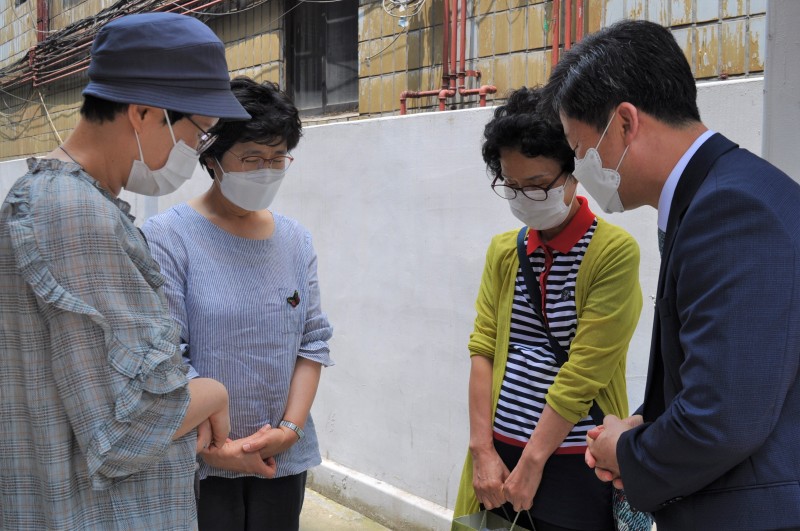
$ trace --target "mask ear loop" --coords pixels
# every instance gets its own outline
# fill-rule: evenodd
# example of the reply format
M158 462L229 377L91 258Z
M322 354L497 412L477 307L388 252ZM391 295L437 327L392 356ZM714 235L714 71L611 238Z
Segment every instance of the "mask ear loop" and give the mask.
M217 166L221 175L217 175L217 173L216 168L214 171L215 175L215 179L217 182L221 182L222 178L224 177L226 172L224 170L219 159L215 157L214 159L217 164Z
M170 121L168 114L166 109L162 109L164 113L174 145L176 145L177 144L173 130Z
M140 155L140 159L143 164L144 162L143 155L143 151L141 145L140 140L138 136L138 132L134 129L135 136L137 143Z
M609 120L595 148L595 150L599 149L599 146L603 139L606 133L610 126L611 122L612 122L615 115L616 111L614 111L609 119Z
M626 154L630 145L627 145L625 149L622 156L621 157L618 164L614 170L618 172L618 169L621 165L622 161L623 161Z

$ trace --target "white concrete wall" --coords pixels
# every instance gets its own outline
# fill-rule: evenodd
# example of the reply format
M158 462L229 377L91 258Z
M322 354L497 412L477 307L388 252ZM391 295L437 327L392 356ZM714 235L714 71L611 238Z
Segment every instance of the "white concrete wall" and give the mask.
M325 370L313 410L325 462L310 478L315 487L398 529L447 529L468 440L467 389L469 362L466 346L474 315L473 307L488 242L493 234L520 226L505 202L491 193L480 153L482 129L492 114L491 108L376 119L309 127L294 154L296 158L273 209L296 218L312 231L318 255L323 305L335 327L331 348L337 365ZM760 153L763 79L699 84L701 114L706 124L756 153ZM631 345L628 364L630 409L638 406L644 391L654 295L659 261L656 240L656 212L648 208L606 218L626 228L641 243L641 282L646 304ZM203 192L211 182L201 171L176 193L157 200L159 210ZM0 191L8 190L10 167L0 165ZM140 214L157 206L141 199L134 207Z

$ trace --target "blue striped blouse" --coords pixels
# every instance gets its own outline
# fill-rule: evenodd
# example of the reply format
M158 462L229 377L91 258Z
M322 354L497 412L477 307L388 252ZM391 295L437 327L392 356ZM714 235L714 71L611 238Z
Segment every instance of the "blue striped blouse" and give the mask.
M181 329L181 337L189 346L188 355L191 366L202 376L217 379L225 385L230 395L231 439L249 436L267 423L277 427L282 418L297 357L301 356L328 366L332 365L328 345L332 329L320 305L316 257L309 232L294 220L275 214L275 232L270 239L256 240L234 236L215 225L186 204L180 204L148 220L142 228L167 281L164 287L171 313ZM304 429L306 437L277 457L277 477L300 473L321 462L313 421L310 415ZM200 476L240 477L244 474L213 468L201 462ZM296 292L300 301L295 305L290 301Z

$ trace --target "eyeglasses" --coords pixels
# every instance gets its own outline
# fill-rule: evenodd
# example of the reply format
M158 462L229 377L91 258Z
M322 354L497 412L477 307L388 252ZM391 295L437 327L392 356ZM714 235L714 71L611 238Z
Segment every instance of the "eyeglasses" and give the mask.
M200 154L207 150L216 140L219 136L216 134L212 134L205 130L192 120L189 116L185 116L186 119L202 132L202 134L199 139L199 141L195 149L198 154Z
M229 152L234 157L240 161L242 172L264 169L262 168L279 169L277 170L286 169L290 166L294 159L291 155L280 155L275 157L269 158L254 155L240 156L230 151Z
M516 198L518 192L530 199L536 201L543 201L547 199L548 193L558 180L563 176L565 172L561 172L547 185L543 187L534 185L521 188L515 187L501 183L502 176L496 176L492 182L491 187L495 194L504 199L512 199Z

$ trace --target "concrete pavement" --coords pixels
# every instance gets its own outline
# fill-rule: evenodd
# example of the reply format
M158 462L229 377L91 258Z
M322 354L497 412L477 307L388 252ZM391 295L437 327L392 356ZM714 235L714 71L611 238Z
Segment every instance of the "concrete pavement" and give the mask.
M300 531L336 531L340 530L355 531L389 531L389 529L371 520L357 512L345 507L322 495L310 489L306 489L304 503L301 514Z

